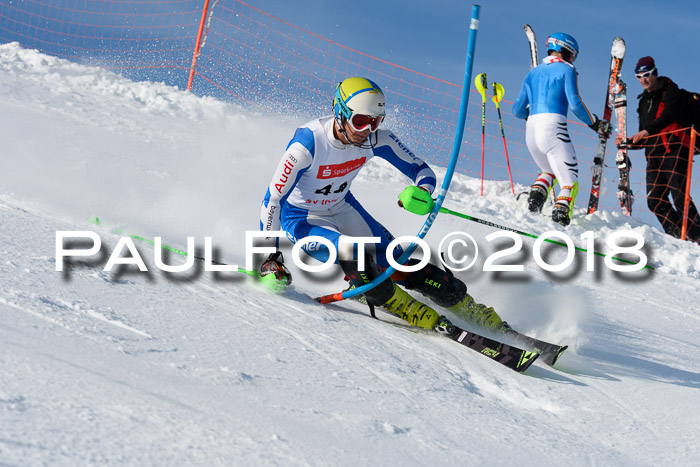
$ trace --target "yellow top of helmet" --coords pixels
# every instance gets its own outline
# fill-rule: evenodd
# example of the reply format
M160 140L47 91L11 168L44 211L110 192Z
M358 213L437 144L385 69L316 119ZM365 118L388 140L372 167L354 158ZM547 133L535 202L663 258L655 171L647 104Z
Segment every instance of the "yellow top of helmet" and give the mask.
M372 116L385 116L385 100L384 93L378 85L369 79L361 77L352 77L344 80L337 85L333 103L334 113L337 118L344 117L349 119L353 113L362 114Z

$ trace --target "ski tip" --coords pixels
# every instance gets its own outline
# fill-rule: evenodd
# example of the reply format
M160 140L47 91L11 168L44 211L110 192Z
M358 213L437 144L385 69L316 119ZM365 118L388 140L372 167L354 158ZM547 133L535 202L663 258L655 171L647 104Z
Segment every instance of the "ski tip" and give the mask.
M611 52L612 56L618 59L622 59L624 57L626 49L625 41L620 37L615 37L613 40Z
M524 24L524 26L523 27L525 32L528 37L529 38L534 41L535 39L535 34L533 28L528 24Z
M549 366L554 366L560 357L564 352L564 351L568 349L568 345L565 345L560 348L551 358L547 360L543 359Z

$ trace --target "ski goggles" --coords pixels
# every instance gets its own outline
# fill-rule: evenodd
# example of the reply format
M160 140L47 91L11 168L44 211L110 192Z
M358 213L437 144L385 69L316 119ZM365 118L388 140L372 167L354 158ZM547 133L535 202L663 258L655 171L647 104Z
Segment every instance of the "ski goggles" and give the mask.
M353 129L357 132L365 131L369 126L370 132L376 132L379 126L383 120L385 116L370 116L362 114L357 114L353 113L348 121Z
M634 74L637 79L648 78L653 74L655 73L656 69L656 67L652 68L654 69L641 73Z

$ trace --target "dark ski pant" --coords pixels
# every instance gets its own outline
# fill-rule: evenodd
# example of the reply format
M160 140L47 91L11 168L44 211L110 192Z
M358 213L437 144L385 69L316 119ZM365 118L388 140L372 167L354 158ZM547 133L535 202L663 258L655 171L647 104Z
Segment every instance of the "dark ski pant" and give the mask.
M663 152L655 151L647 155L646 183L647 189L647 203L649 208L656 216L666 233L680 239L683 219L683 213L686 191L688 160L687 155L682 153L688 149L679 144L670 144L668 153L662 145ZM687 231L689 240L700 241L700 218L694 203L691 198L689 205Z

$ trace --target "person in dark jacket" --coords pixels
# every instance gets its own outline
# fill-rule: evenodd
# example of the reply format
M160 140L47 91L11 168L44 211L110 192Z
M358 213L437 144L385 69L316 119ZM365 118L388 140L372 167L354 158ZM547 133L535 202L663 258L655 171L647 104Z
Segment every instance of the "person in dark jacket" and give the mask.
M635 69L635 75L644 90L638 97L639 132L630 137L632 150L644 148L647 161L646 175L647 203L650 210L655 214L667 234L677 238L681 237L686 188L689 151L682 143L682 133L673 131L682 129L678 121L682 111L682 100L679 88L670 78L659 76L654 60L650 55L639 59ZM700 243L700 220L697 209L691 199L688 212L687 239ZM618 136L617 145L623 144Z

